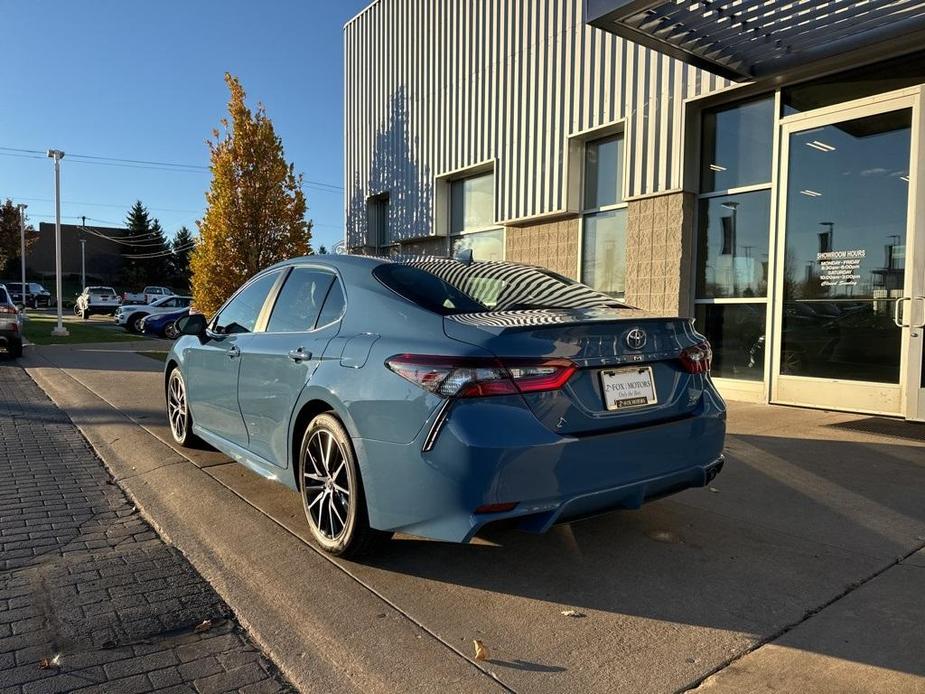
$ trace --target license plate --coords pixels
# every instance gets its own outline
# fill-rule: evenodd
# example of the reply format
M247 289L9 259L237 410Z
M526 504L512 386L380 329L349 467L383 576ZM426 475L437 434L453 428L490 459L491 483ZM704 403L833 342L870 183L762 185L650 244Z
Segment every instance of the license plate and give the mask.
M649 406L657 403L657 399L651 367L633 367L600 371L600 377L607 410L619 410Z

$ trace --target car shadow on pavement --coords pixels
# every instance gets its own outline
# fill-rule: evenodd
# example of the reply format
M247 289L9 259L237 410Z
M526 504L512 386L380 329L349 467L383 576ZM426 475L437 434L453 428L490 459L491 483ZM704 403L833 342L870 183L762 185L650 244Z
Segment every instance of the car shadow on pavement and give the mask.
M633 511L621 511L554 528L542 537L503 527L485 527L475 544L464 546L406 538L391 543L364 565L351 565L351 571L380 585L383 571L393 576L385 583L399 595L415 586L394 575L444 583L473 600L491 600L484 593L518 598L501 604L541 601L615 616L631 615L669 623L695 625L758 637L776 635L884 570L925 543L925 508L920 499L925 484L925 448L911 446L757 436L731 436L727 468L709 489L691 490ZM827 655L848 660L862 658L869 664L925 677L925 661L914 644L925 640L925 607L921 599L896 606L905 613L904 623L916 625L889 648L859 649L857 644L828 639L821 650ZM919 568L918 590L925 588L925 573ZM419 604L428 600L429 593L414 595ZM874 628L887 630L896 627L888 621Z

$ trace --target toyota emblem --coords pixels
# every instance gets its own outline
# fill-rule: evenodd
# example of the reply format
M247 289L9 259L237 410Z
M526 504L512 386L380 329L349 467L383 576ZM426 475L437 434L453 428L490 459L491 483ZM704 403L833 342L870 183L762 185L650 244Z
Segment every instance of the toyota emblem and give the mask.
M647 336L645 331L638 327L630 330L625 337L625 341L628 347L633 350L641 350L646 344L647 340Z

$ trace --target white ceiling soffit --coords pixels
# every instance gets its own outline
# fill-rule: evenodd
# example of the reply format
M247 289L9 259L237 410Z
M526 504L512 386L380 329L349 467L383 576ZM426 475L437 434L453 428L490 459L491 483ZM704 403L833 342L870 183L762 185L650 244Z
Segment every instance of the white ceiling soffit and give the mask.
M585 0L585 19L587 23L723 76L739 81L775 76L794 68L856 50L888 45L897 39L910 38L925 31L925 0Z

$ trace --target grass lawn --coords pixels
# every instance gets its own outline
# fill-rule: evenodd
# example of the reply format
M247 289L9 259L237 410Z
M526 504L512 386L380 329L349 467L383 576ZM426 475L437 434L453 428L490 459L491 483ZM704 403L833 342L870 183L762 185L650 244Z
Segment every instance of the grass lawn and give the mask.
M95 325L90 321L75 320L65 316L64 325L70 334L65 337L56 337L51 335L51 330L56 326L57 320L56 316L46 314L28 313L23 329L25 338L31 342L38 345L119 342L144 340L145 338L119 330L115 330L99 325Z

